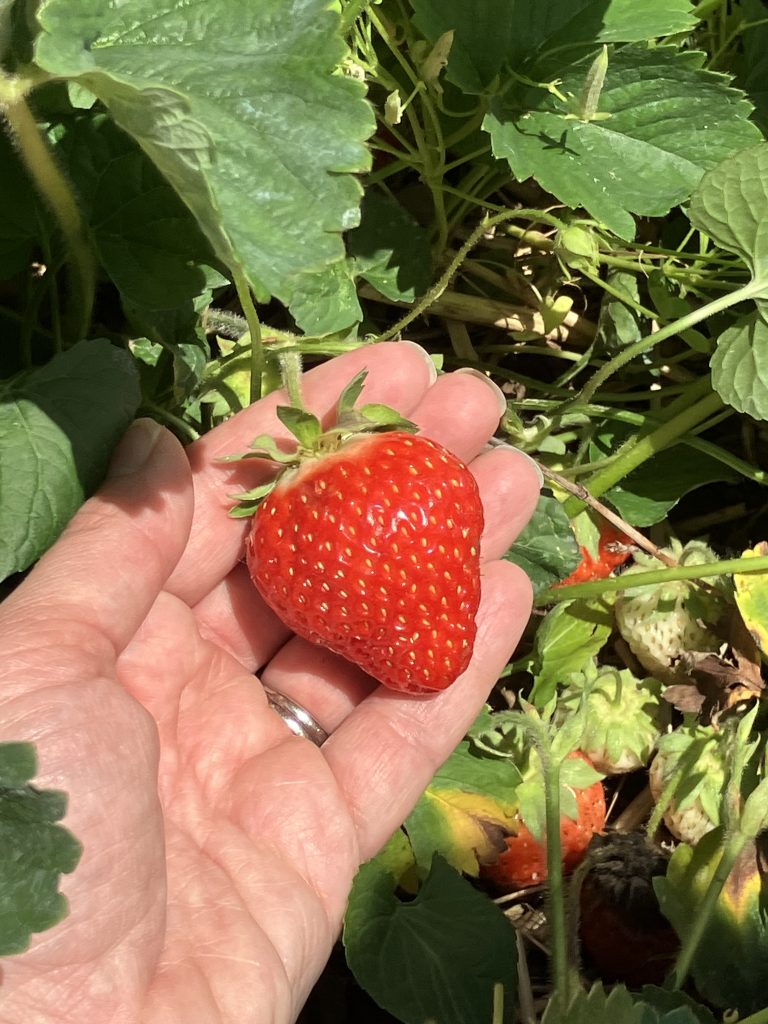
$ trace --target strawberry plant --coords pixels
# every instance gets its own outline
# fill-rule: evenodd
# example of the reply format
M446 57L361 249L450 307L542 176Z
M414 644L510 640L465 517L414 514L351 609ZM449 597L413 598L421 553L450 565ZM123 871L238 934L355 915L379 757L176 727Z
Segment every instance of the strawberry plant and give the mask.
M645 1021L710 1023L729 1008L768 1021L760 986L768 943L761 921L766 756L765 663L768 652L768 529L765 518L768 352L768 21L763 0L262 0L258 2L154 0L0 0L0 586L5 596L52 543L102 478L115 444L136 415L154 417L188 443L280 385L283 371L386 340L408 338L423 344L440 372L469 367L502 387L507 403L496 437L535 458L546 480L536 513L504 556L529 574L537 603L522 641L475 724L383 852L359 871L343 935L351 972L394 1021ZM262 437L249 452L253 489L234 498L253 519L246 555L255 586L290 627L360 664L395 690L447 688L464 670L475 638L482 510L466 467L381 409L366 407L358 381L339 401L336 424L317 422L295 394L282 422L297 435L293 451ZM641 882L652 920L666 927L665 988L631 942L607 959L578 953L578 934L594 941L608 877ZM53 881L78 859L54 824L64 805L41 802L35 820L53 839L39 879L20 875L16 892L32 903L23 930L0 931L0 947L15 950L64 911ZM609 810L584 828L599 834L579 865L562 856L563 822L579 822L577 794L599 786ZM490 883L491 865L511 854L513 838L535 850L537 885L499 895ZM383 482L399 523L384 542L363 498L368 475ZM327 1018L318 987L302 1015L303 1024ZM10 787L31 801L31 768ZM330 986L351 976L336 957L329 968ZM540 941L529 922L543 911L550 931ZM517 523L513 495L504 512Z

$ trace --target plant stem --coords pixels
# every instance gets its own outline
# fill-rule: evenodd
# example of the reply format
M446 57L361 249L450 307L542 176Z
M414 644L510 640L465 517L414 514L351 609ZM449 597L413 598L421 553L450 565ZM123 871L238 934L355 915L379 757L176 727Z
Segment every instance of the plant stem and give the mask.
M294 348L282 350L278 357L280 365L282 381L293 407L306 412L306 407L304 403L301 384L302 362L301 351L295 346Z
M67 319L72 344L87 336L92 314L95 290L95 273L93 256L79 208L69 183L57 163L38 126L26 101L22 84L0 77L0 106L24 163L38 190L53 212L61 229L70 260L72 287Z
M549 588L539 593L534 603L539 606L582 598L588 599L601 596L606 593L660 584L668 581L705 579L709 577L736 573L747 574L768 572L768 556L727 559L721 561L692 566L680 566L648 571L643 573L634 573L626 579L621 576L597 581Z
M699 423L705 420L713 413L722 408L722 400L715 392L711 392L693 406L670 418L644 437L631 441L623 446L619 457L592 478L587 485L588 492L594 497L600 496L623 479L633 470L662 450L679 441L681 437ZM572 518L586 505L580 498L571 497L564 504L565 513Z
M547 844L548 900L548 920L551 933L551 958L554 998L559 998L561 1007L567 1006L569 1001L568 937L566 924L560 834L560 763L542 743L538 742L537 747L544 771L545 789L545 813Z
M753 280L747 284L712 301L678 320L666 325L656 332L643 338L624 349L600 368L584 386L578 396L568 402L562 407L563 411L588 403L599 389L611 376L637 356L665 340L690 328L721 311L738 303L759 296L765 289L763 284Z
M250 338L251 352L250 383L249 397L251 405L261 397L263 375L265 370L265 357L260 322L243 269L240 265L233 265L231 269L233 282L247 323Z
M392 339L430 307L446 290L455 272L472 249L491 228L515 217L529 217L538 221L546 216L550 220L554 219L535 210L504 210L503 212L485 219L479 223L467 238L436 282L412 308L409 312L385 332L375 338L375 343Z
M768 484L768 474L713 443L694 436L680 438L680 443L709 455L747 479L762 485ZM608 406L594 404L586 407L582 411L587 415L593 417L603 417L641 427L650 421L655 421L654 417L632 412L626 409L614 409ZM518 405L527 410L549 412L557 408L558 402L546 399L526 398Z
M153 415L158 421L163 422L173 429L177 434L186 439L186 442L192 442L198 440L200 435L189 423L167 410L153 403L145 402L142 408Z

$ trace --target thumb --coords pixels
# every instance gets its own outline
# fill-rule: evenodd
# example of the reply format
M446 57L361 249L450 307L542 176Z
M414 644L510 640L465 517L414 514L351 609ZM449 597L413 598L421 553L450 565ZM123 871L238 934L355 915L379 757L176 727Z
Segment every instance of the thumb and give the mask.
M132 424L117 447L104 485L76 514L52 548L39 561L28 577L0 607L0 634L20 640L26 635L55 646L57 636L62 647L104 651L105 640L113 657L124 648L142 622L184 550L191 525L193 502L190 470L185 453L175 437L150 419L141 419Z

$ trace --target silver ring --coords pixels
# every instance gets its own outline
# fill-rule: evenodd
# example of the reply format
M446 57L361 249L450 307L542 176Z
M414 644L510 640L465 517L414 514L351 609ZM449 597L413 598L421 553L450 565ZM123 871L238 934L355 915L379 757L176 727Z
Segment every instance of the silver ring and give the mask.
M270 707L280 716L291 731L296 735L306 739L320 747L328 738L328 734L315 720L305 708L285 695L267 687L263 686Z

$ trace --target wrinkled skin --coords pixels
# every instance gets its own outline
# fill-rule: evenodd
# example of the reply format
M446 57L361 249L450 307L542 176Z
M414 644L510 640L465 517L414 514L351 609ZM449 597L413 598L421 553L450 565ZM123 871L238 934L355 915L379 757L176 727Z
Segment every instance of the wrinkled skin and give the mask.
M258 598L241 563L246 523L226 517L232 491L255 485L269 467L214 462L218 456L242 450L260 432L286 437L273 412L285 397L269 396L185 450L167 432L134 426L118 448L110 476L19 588L0 607L0 740L32 740L41 765L36 784L69 792L67 825L85 846L79 867L61 882L72 912L55 928L34 938L30 951L2 962L1 1022L100 1022L286 1024L296 1017L338 934L351 881L359 864L374 854L404 819L435 770L461 739L513 649L530 611L530 584L513 565L497 560L530 516L539 486L532 465L510 449L485 449L500 416L496 397L488 386L470 374L447 374L435 384L420 349L391 343L350 353L305 375L306 404L326 416L343 386L365 365L370 371L363 400L391 404L472 465L485 506L483 593L473 662L452 688L434 697L414 698L388 692L349 664L291 635ZM303 703L332 734L322 750L293 735L270 708L254 671L265 683Z

